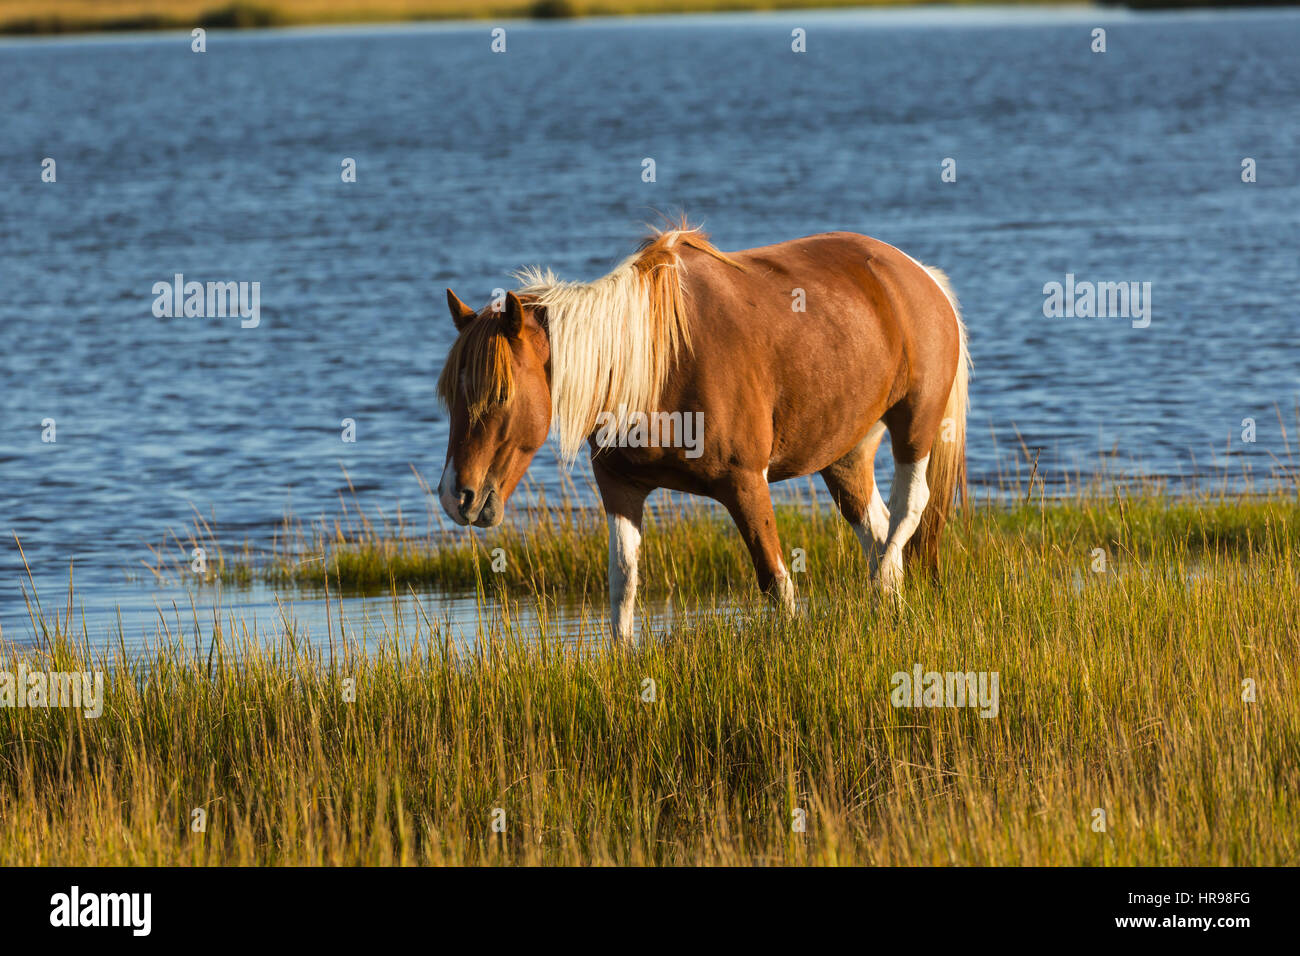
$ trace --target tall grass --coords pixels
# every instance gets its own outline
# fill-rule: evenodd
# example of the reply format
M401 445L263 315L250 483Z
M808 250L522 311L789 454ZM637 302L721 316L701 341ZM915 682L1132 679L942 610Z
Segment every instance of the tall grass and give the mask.
M1300 501L1292 492L1176 501L1141 495L975 508L950 529L940 581L912 580L902 607L877 599L865 584L865 565L839 519L806 505L781 509L783 545L807 550L800 614L786 619L762 610L739 542L707 513L661 511L646 536L648 584L676 587L681 605L743 607L693 615L628 650L608 649L599 625L563 645L503 620L466 651L423 612L395 612L383 645L363 654L345 633L306 635L286 625L277 642L263 646L237 621L216 622L140 655L90 649L67 611L34 608L39 646L0 648L0 669L105 670L108 681L106 711L96 720L74 711L0 708L0 862L15 864L454 864L539 863L662 864L1291 864L1300 849L1300 662ZM533 526L500 534L512 570L493 600L545 604L559 594L603 590L603 539L598 519L560 507ZM984 719L973 709L892 707L891 676L920 664L925 670L998 672L999 714ZM452 582L468 572L487 582L487 543L430 559ZM398 561L381 566L396 597ZM206 831L193 830L194 810L206 811ZM806 832L794 832L795 810L805 812Z

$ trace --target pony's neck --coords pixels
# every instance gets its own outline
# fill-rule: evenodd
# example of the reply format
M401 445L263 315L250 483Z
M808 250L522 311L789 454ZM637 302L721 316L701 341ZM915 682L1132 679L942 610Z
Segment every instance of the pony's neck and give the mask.
M588 283L562 282L549 271L527 270L519 275L523 285L520 291L545 311L550 354L550 383L552 402L552 421L564 460L572 461L605 412L621 416L655 410L669 372L680 350L689 347L680 264L675 248L656 243L622 262L605 276Z

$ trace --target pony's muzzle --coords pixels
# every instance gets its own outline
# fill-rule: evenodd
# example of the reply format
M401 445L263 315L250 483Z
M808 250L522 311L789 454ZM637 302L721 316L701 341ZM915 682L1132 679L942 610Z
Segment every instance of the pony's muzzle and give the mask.
M462 487L457 491L456 502L456 514L452 516L458 518L462 524L473 524L478 517L487 499L487 494L481 494L471 487Z
M494 527L500 524L503 519L504 508L496 486L485 486L476 497L474 508L476 512L473 517L468 519L474 526L483 528Z
M471 489L465 488L460 491L458 508L460 515L468 521L472 519L472 510L475 498L475 492Z
M481 486L476 488L460 481L454 464L448 460L438 487L438 496L444 511L456 524L464 526L472 524L481 527L490 527L500 523L503 507L495 482L486 478Z
M454 520L463 525L473 525L479 527L493 527L501 522L503 515L503 507L496 485L486 482L481 488L476 489L465 486L459 488L451 502L444 502L444 505L451 504L447 509Z

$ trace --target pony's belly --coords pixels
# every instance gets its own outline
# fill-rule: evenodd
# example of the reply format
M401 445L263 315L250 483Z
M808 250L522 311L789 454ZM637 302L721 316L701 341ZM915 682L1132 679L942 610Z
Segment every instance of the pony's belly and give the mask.
M843 400L833 411L819 410L815 414L794 416L775 422L772 452L767 468L769 482L781 481L815 474L850 455L875 432L886 409L886 398L883 393L864 400L871 391L864 388L855 401Z

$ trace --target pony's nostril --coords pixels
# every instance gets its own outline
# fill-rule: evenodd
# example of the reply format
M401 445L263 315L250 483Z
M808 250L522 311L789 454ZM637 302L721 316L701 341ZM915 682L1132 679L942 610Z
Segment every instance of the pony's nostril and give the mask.
M466 513L472 505L475 497L474 490L466 488L461 491L459 500L460 504L460 509L462 513Z

